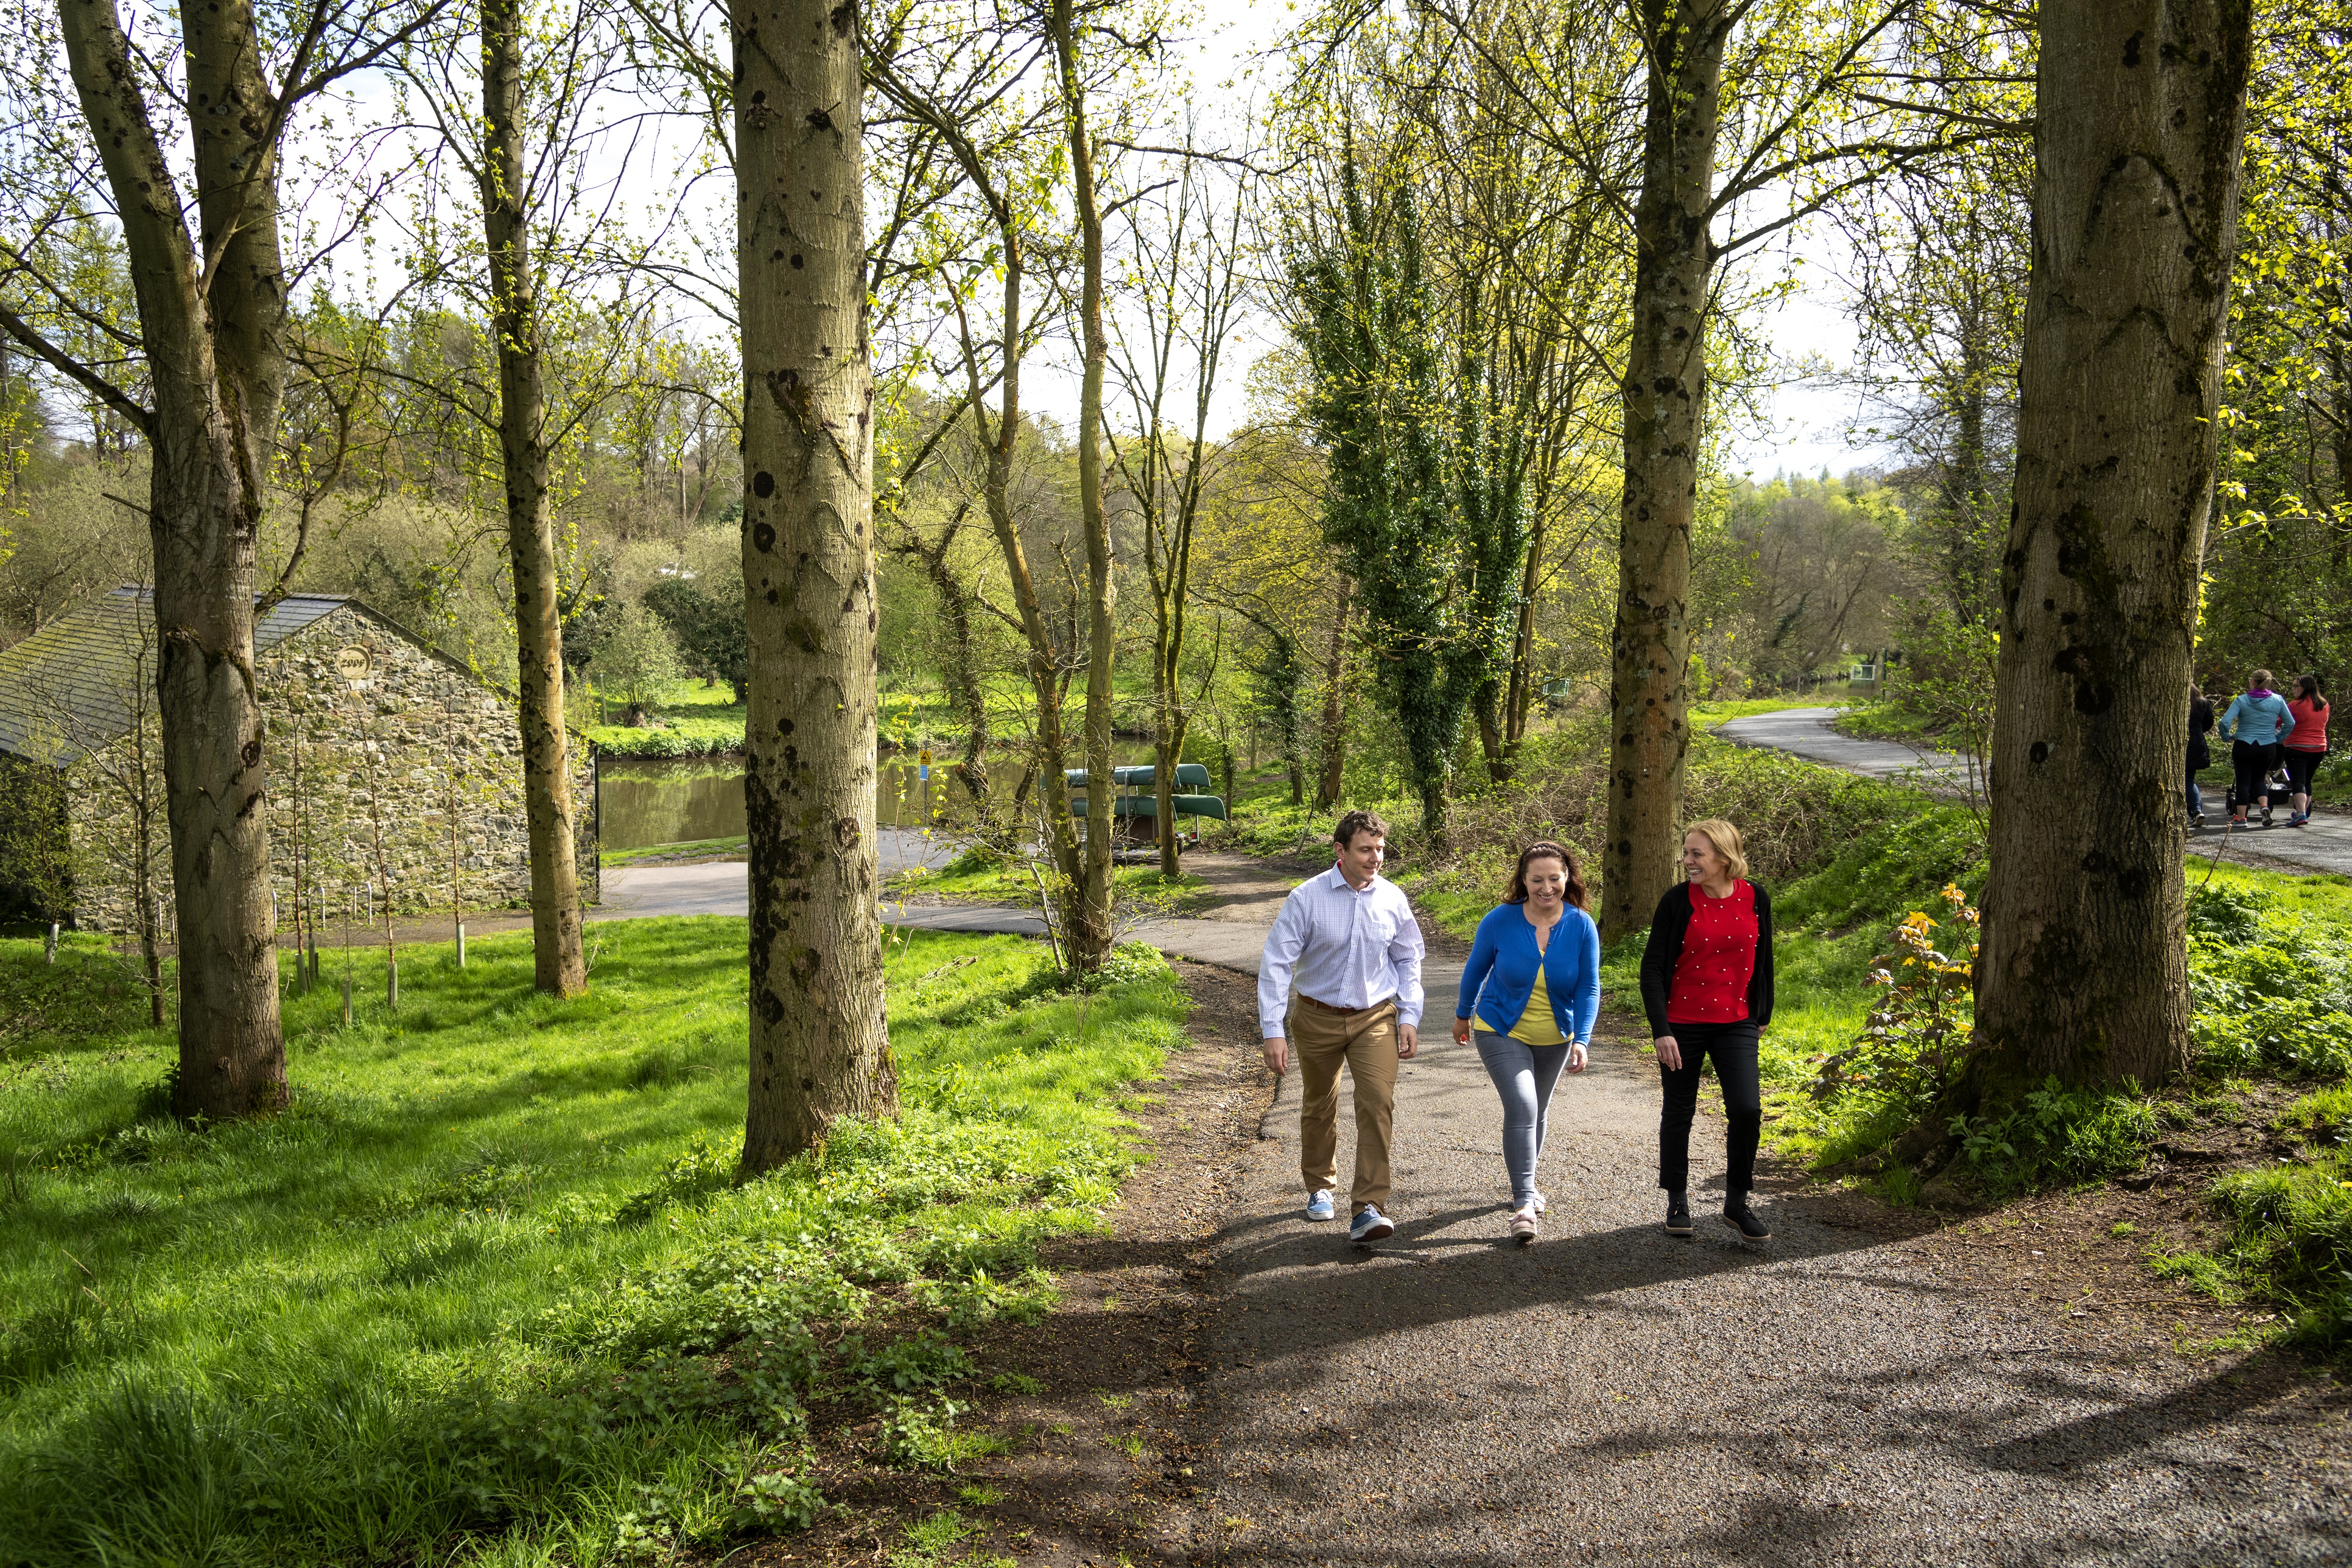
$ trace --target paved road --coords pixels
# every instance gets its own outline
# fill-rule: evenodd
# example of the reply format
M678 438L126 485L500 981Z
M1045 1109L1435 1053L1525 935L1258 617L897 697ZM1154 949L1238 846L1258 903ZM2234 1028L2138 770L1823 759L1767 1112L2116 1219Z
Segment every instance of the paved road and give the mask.
M1713 730L1719 737L1743 746L1779 749L1869 777L1903 779L1939 790L1964 789L1968 771L1967 759L1956 754L1844 736L1829 727L1840 710L1827 707L1805 707L1782 710L1728 721Z
M1736 719L1717 727L1715 733L1739 745L1774 748L1863 775L1914 782L1939 793L1958 792L1966 783L1966 760L1948 753L1920 750L1895 743L1855 738L1838 734L1829 727L1838 710L1807 706ZM2220 822L2193 833L2190 849L2196 854L2252 855L2308 870L2352 874L2352 818L2322 814L2303 829L2287 829L2283 810L2273 827L2226 830ZM2221 799L2215 790L2207 794L2210 802Z
M1604 1037L1587 1077L1562 1081L1541 1180L1553 1203L1542 1241L1524 1251L1506 1244L1497 1103L1474 1052L1438 1040L1402 1072L1397 1115L1397 1236L1369 1252L1300 1218L1295 1083L1286 1084L1242 1177L1243 1201L1218 1241L1223 1304L1196 1354L1211 1368L1196 1393L1193 1439L1202 1496L1169 1527L1162 1561L1485 1568L1527 1563L2171 1563L2343 1561L2352 1536L2326 1457L2341 1461L2341 1436L2305 1389L2252 1387L2147 1338L2073 1338L2030 1298L1988 1296L1941 1278L1915 1244L1870 1228L1883 1212L1849 1195L1763 1199L1777 1236L1752 1248L1719 1224L1722 1122L1704 1116L1693 1145L1701 1233L1687 1242L1664 1237L1654 1177L1655 1077L1632 1043ZM1349 1168L1352 1128L1343 1107L1340 1170Z

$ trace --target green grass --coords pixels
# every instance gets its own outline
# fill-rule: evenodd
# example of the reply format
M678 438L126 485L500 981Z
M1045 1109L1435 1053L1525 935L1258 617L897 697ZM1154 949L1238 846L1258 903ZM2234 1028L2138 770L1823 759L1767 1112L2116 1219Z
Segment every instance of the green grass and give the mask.
M711 685L691 679L670 684L646 709L651 725L641 728L599 722L589 727L588 733L601 749L614 756L682 757L716 754L740 748L747 715L747 707L735 702L732 686L723 682ZM624 706L607 699L600 705L604 712L618 717ZM598 704L592 699L583 704L583 717L598 718Z
M956 1426L938 1389L986 1374L944 1339L993 1316L1034 1314L1051 1299L1034 1258L1041 1236L1093 1227L1132 1159L1118 1091L1149 1076L1178 1038L1184 1001L1157 956L1132 954L1082 1014L1032 944L923 932L891 954L891 1023L905 1113L897 1124L840 1124L824 1151L744 1186L731 1185L746 1089L740 919L636 921L600 928L590 993L564 1003L533 994L527 935L483 938L461 972L443 947L405 949L400 1014L383 1011L380 958L358 955L359 1022L341 1029L331 991L286 1003L292 1108L271 1120L191 1132L159 1114L170 1039L121 1022L107 957L84 938L49 975L54 1023L0 1069L0 1563L531 1560L597 1564L803 1523L815 1506L802 1449L807 1401L824 1395L887 1412L920 1463L950 1462L996 1439ZM0 974L40 968L37 944L0 941Z
M920 892L968 902L1034 905L1039 889L1025 862L1005 864L989 863L985 855L967 853L937 869L911 869L887 879L889 892L901 895ZM1210 883L1198 874L1184 873L1175 879L1164 878L1155 866L1115 866L1112 878L1118 900L1125 904L1145 900L1162 906L1166 914L1183 915L1197 907L1206 897Z
M1842 688L1825 688L1811 695L1738 699L1695 703L1688 708L1688 721L1694 728L1712 728L1733 719L1802 707L1846 706L1858 700Z
M748 854L748 836L739 835L734 837L676 842L626 849L599 851L600 866L609 869L652 862L671 862L699 858L740 858Z

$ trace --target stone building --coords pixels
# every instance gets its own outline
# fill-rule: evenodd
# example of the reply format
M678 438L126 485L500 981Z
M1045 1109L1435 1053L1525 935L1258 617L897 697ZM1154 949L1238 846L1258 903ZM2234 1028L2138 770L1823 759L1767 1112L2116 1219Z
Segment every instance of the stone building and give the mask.
M527 906L530 883L516 701L356 599L290 596L262 615L256 628L256 674L267 718L272 868L280 926L290 929L299 911L336 920L363 889L380 917L386 887L394 908L412 914ZM146 591L125 588L68 613L0 655L0 751L63 771L75 923L86 930L134 931L138 888L169 898L168 841L153 695L156 632ZM583 896L594 903L598 891L594 765L591 744L575 731L572 741Z

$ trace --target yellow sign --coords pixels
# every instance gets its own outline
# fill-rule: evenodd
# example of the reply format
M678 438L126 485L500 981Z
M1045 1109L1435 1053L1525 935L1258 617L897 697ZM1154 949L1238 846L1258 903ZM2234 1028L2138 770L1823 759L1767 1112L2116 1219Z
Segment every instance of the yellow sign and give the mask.
M919 751L919 763L927 767L932 762L932 753L927 747Z
M342 648L334 655L334 666L337 675L355 687L365 683L373 674L372 656L367 649L355 645Z

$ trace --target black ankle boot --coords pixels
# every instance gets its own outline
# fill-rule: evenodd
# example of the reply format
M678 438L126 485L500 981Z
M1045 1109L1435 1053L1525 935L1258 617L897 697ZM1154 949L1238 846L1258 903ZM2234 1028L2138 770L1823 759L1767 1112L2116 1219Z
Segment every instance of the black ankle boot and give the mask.
M1770 1239L1769 1228L1749 1207L1746 1194L1732 1194L1727 1200L1723 1215L1724 1221L1740 1231L1746 1239L1757 1241Z
M1692 1235L1694 1230L1685 1191L1669 1192L1664 1228L1668 1235L1685 1237Z

